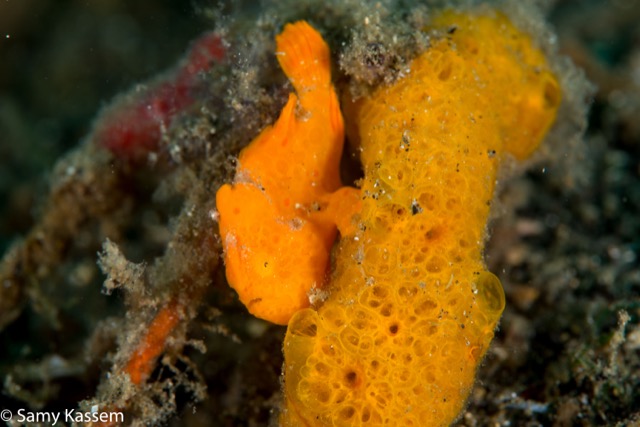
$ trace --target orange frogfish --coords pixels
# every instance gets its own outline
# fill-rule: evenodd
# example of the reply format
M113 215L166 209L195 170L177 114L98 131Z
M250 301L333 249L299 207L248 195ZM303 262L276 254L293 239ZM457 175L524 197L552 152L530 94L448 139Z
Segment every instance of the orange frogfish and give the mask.
M449 426L461 411L472 388L476 371L490 344L506 301L500 280L486 269L483 256L486 227L500 162L507 157L526 158L537 147L554 120L561 97L558 81L534 42L498 12L463 13L445 12L434 18L429 29L435 33L429 48L413 60L404 76L392 85L381 87L354 105L348 117L357 130L353 138L359 140L363 169L361 218L353 236L343 236L334 251L335 267L327 288L329 296L319 307L301 309L290 320L284 344L284 405L280 420L282 426Z
M216 198L228 282L238 292L240 299L253 315L278 324L286 324L294 313L309 305L309 293L315 288L321 288L328 278L330 250L336 238L337 228L346 235L352 228L350 212L356 211L359 205L359 197L356 189L342 186L339 173L339 165L344 142L344 125L337 96L331 81L329 48L318 32L305 22L299 22L287 25L277 38L277 60L298 94L292 93L275 124L266 128L240 153L234 182L219 189Z

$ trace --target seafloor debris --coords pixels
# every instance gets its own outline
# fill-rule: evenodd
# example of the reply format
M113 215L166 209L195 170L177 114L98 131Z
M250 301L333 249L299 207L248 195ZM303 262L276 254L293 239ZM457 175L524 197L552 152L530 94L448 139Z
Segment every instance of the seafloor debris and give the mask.
M403 1L326 1L267 3L256 15L241 11L217 23L215 35L202 38L176 68L118 98L96 120L91 134L54 166L33 228L7 250L0 264L0 371L3 384L0 407L39 410L110 408L124 410L126 424L144 425L175 421L181 425L264 425L275 421L280 402L283 329L252 318L225 284L221 264L221 247L216 232L215 191L232 177L234 156L267 124L273 123L291 90L276 63L273 38L289 22L306 18L323 34L332 50L333 75L341 100L366 94L379 85L405 77L409 62L430 44L431 34L423 31L442 0L419 5ZM515 1L497 2L520 29L532 34L548 56L564 91L558 122L536 159L536 168L524 176L499 184L498 213L486 254L490 270L497 272L505 287L507 304L501 325L460 424L471 426L504 423L558 425L629 424L640 419L640 361L638 357L640 272L637 266L640 199L638 147L632 110L640 104L637 88L637 31L629 27L613 44L625 47L613 61L602 55L598 31L586 32L583 25L561 13L573 3L558 1L552 17L568 53L582 56L588 70L605 69L596 79L602 89L618 75L623 81L599 92L586 140L581 137L586 125L585 111L591 88L569 61L556 55L557 40L537 10ZM606 2L606 35L620 22L637 22L637 2ZM352 145L343 158L342 182L353 184L360 176ZM583 16L599 15L599 1L579 2Z

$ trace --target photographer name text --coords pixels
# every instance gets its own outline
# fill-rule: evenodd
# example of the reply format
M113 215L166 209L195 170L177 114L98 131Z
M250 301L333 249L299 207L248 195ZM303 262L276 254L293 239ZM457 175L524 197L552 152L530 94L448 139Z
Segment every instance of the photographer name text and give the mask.
M2 415L3 421L12 421L20 423L43 423L55 426L58 422L71 423L95 423L99 422L103 423L116 424L124 422L124 413L114 411L110 412L100 412L92 408L92 411L84 412L73 409L68 409L63 412L31 411L24 409L19 409L13 414L5 410Z

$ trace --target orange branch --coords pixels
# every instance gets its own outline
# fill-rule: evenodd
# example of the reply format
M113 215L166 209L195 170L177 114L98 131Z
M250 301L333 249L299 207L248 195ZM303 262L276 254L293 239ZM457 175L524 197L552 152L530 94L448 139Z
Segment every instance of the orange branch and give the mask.
M125 368L125 373L129 374L131 380L133 384L138 385L142 384L148 377L154 368L156 359L164 350L167 339L174 329L180 319L179 309L180 305L174 298L169 303L160 310L150 324L146 333L131 356Z

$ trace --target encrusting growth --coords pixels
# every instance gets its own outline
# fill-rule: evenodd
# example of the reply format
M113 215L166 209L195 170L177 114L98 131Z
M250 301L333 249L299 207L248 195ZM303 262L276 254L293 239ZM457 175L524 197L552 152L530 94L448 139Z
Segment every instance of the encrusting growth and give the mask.
M176 300L172 300L161 308L149 325L148 329L138 344L137 348L131 355L129 360L124 368L124 372L128 374L133 384L138 385L142 384L148 377L152 371L157 358L164 350L167 339L180 320L180 316L181 306Z
M211 32L203 35L194 42L186 57L177 69L156 82L151 82L133 96L122 97L110 107L103 112L101 118L96 124L92 138L93 142L107 149L119 159L137 162L146 161L149 154L159 150L163 132L170 126L172 121L196 102L198 92L202 92L203 80L200 75L210 69L213 65L222 61L226 52L219 34Z
M364 171L360 220L356 235L342 238L335 252L336 266L328 286L329 296L318 309L308 308L298 311L290 321L285 340L285 407L280 418L282 426L358 426L363 425L448 426L460 412L473 385L476 368L487 351L505 303L501 282L485 268L482 257L486 225L500 161L509 155L523 160L539 145L555 117L560 98L559 86L544 57L529 38L498 13L468 14L445 12L433 20L431 29L438 32L429 49L412 61L408 75L391 86L381 88L349 109L358 134Z
M351 215L342 211L356 211L360 203L357 189L341 187L339 168L344 136L344 126L337 97L331 82L329 48L318 33L304 21L286 26L282 34L277 37L277 59L298 94L291 94L276 123L266 129L240 154L234 184L222 186L215 197L220 217L219 225L224 248L227 279L252 314L278 324L286 324L293 313L309 305L309 293L312 288L322 287L328 275L330 251L336 237L337 225L343 235L352 232Z

